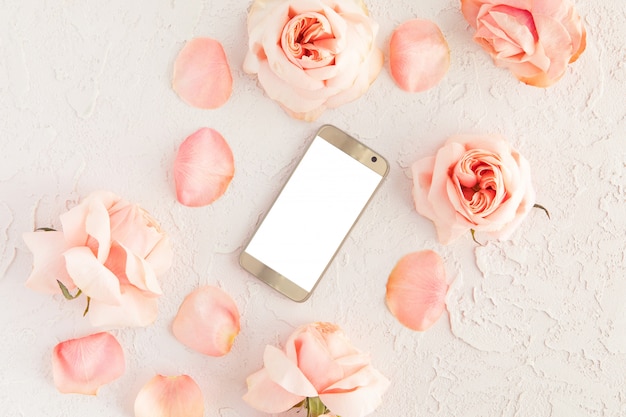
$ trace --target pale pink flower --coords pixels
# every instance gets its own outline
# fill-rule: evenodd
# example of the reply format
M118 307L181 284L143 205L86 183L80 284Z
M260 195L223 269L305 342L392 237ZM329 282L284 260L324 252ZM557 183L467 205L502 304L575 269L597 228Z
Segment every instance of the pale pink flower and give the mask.
M386 303L389 309L401 324L413 330L422 331L427 330L438 320L445 308L445 299L448 288L444 266L441 258L436 252L425 250L405 255L395 266L388 279L386 290Z
M209 38L194 38L186 43L174 62L173 88L184 101L193 106L205 109L215 109L226 103L232 92L232 78L229 65L223 47L219 41Z
M438 84L446 74L450 65L450 51L447 43L439 27L431 21L419 19L414 19L403 23L396 28L391 37L389 54L390 70L392 76L397 85L402 89L409 92L419 92L427 90Z
M564 74L568 64L576 61L586 47L586 33L580 17L570 0L461 0L462 11L465 18L476 31L474 38L492 57L497 66L508 68L518 79L527 84L540 87L547 87L558 81Z
M233 343L240 330L240 316L236 304L228 294L219 288L210 286L205 286L195 290L187 296L181 305L172 325L172 330L176 338L185 345L201 353L211 356L222 356L230 352Z
M107 384L120 377L125 372L125 363L123 350L118 341L111 334L103 332L80 338L68 340L55 346L52 357L52 370L55 386L61 393L74 393L90 395L95 395L101 386Z
M435 156L424 158L413 164L413 194L416 210L435 224L440 243L446 244L471 231L486 232L490 237L505 240L516 229L535 204L535 193L531 182L530 167L526 159L510 146L506 140L499 136L456 136L450 138L437 152Z
M251 74L257 74L259 82L269 97L277 101L293 117L309 121L316 119L326 108L335 108L356 99L365 93L380 71L383 64L383 53L374 45L379 25L368 16L368 11L362 0L254 0L248 16L249 50L244 63L244 70Z
M182 204L191 207L198 207L207 205L212 203L224 194L234 176L234 158L230 147L220 133L213 129L207 128L201 128L183 141L178 150L174 163L174 176L177 200Z
M269 413L279 413L288 410L308 398L318 397L332 414L344 417L362 417L372 412L380 404L382 395L389 386L389 380L371 366L369 355L354 348L339 327L330 323L314 323L298 328L289 338L283 350L266 345L263 369L249 376L247 380L248 390L243 399L256 409Z
M167 376L157 375L145 384L137 395L134 406L135 417L202 417L204 414L204 398L200 389L196 382L189 375L171 376Z
M91 194L78 205L61 216L62 231L39 231L24 234L24 240L34 256L34 268L26 284L30 289L50 293L62 293L61 285L69 291L80 291L89 299L88 316L94 326L144 326L153 322L157 315L157 298L162 293L157 277L168 269L172 260L172 253L168 237L163 232L154 218L136 204L132 204L109 192L100 191Z

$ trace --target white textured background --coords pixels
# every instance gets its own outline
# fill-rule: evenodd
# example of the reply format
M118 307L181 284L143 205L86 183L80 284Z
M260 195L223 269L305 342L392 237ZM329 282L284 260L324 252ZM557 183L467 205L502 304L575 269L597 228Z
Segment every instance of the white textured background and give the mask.
M489 56L477 46L455 0L368 2L372 16L382 25L377 43L385 50L394 26L413 17L429 18L440 26L451 47L452 66L445 80L430 92L408 95L395 86L386 68L364 98L331 112L312 124L289 119L241 69L247 43L245 21L249 0L62 1L0 0L0 408L2 416L131 416L136 391L156 373L192 375L204 391L208 417L261 416L241 401L247 375L260 368L264 344L281 344L296 325L321 320L339 323L359 348L371 352L374 364L393 381L376 416L605 417L626 415L626 14L623 0L576 1L588 31L588 49L558 84L546 90L522 85L507 71L494 67ZM127 373L92 397L57 394L51 379L51 350L57 342L95 332L81 315L84 300L72 302L32 292L23 286L33 261L20 234L44 226L59 227L59 215L95 189L109 189L149 210L172 236L176 262L164 279L158 322L146 328L114 331L126 351ZM336 124L385 155L392 164L390 175L311 299L304 304L292 303L239 269L237 256L316 129L324 123ZM491 132L503 133L530 161L539 202L551 210L552 220L536 209L509 241L477 247L468 236L444 248L437 243L433 226L413 211L407 169L414 160L432 154L450 134ZM457 278L448 297L449 310L432 329L422 334L402 328L384 307L384 289L388 273L402 254L431 247L443 256L451 279ZM219 130L233 148L237 173L224 197L208 208L190 209L176 203L170 166L180 141L203 125ZM202 284L220 285L234 297L242 313L242 331L228 357L215 359L194 353L175 341L169 327L183 296ZM213 111L197 110L183 103L170 88L173 61L186 40L196 36L211 36L224 43L234 78L234 95L224 107Z

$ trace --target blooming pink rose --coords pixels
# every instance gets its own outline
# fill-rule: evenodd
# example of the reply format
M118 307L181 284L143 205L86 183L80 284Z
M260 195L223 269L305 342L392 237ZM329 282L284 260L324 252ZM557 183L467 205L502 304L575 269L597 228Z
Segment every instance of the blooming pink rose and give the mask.
M584 50L586 45L586 34L580 17L569 0L461 0L462 10L464 17L476 31L474 38L492 57L496 65L507 68L521 81L530 85L541 87L547 87L553 84L563 76L569 63L574 62Z
M249 50L244 63L244 69L247 73L256 74L261 85L269 97L277 101L293 117L309 121L316 119L327 108L334 108L354 100L363 95L379 73L383 64L383 53L374 44L379 25L369 17L367 9L362 0L255 0L249 12L248 20Z
M268 413L278 413L286 411L308 398L314 400L317 396L327 409L315 415L331 414L346 417L360 417L370 413L380 404L382 395L388 387L389 381L370 365L370 356L354 348L339 327L330 323L313 323L297 329L289 338L283 351L270 345L266 347L264 355L264 368L247 378L248 391L243 399L255 408Z
M34 255L34 267L26 285L35 290L51 293L61 293L61 285L68 291L80 291L89 298L88 310L91 323L96 326L144 326L154 321L157 314L157 297L162 293L156 277L168 269L172 260L172 252L168 238L161 230L155 219L137 205L132 204L109 192L95 192L87 197L78 205L61 216L62 231L33 232L24 234L24 240Z
M535 194L531 183L530 168L527 160L511 147L504 138L497 136L456 136L449 139L438 151L435 156L422 159L413 164L413 194L416 210L435 224L440 243L447 244L470 230L486 232L493 238L506 239L522 221L535 204Z

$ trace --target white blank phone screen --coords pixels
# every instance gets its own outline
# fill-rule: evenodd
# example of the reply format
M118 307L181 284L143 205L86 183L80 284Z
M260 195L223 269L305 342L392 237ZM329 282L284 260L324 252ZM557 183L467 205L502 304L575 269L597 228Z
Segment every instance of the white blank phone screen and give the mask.
M313 287L383 177L319 137L316 137L249 244L246 252L308 292Z

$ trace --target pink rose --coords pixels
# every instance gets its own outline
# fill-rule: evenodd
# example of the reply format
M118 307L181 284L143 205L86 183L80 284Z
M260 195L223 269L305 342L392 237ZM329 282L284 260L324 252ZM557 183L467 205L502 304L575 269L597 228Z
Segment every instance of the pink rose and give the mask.
M339 327L330 323L313 323L297 329L289 338L283 351L270 345L266 347L264 355L264 368L248 377L247 382L248 390L243 399L257 409L269 413L278 413L286 411L305 400L305 405L310 402L319 405L319 400L323 405L321 410L316 416L326 414L339 415L343 417L360 417L370 413L380 404L382 395L388 387L389 381L370 365L370 356L354 348Z
M492 57L496 65L507 68L521 81L527 84L539 87L547 87L553 84L563 76L569 63L576 61L585 48L586 33L580 17L569 0L461 0L463 16L476 31L474 38Z
M169 241L154 218L136 204L132 204L109 192L95 192L87 197L78 205L61 216L62 231L33 232L24 234L24 240L34 256L34 268L26 284L32 289L50 293L61 293L61 284L66 290L85 294L89 298L88 310L91 323L96 326L144 326L154 321L157 315L157 297L162 293L156 277L168 269L173 259Z
M354 100L363 95L379 73L383 64L383 54L374 44L379 25L369 17L367 9L362 0L255 0L249 12L248 20L249 48L244 64L244 70L248 73L258 75L259 82L269 97L277 101L293 117L309 121L316 119L326 108L334 108Z
M497 136L456 136L449 139L434 157L428 157L415 162L412 167L414 188L413 193L416 208L419 213L433 221L437 231L439 241L444 244L449 243L470 230L486 232L493 238L506 239L522 221L535 204L535 194L531 183L530 168L527 160L511 147L504 138Z

